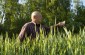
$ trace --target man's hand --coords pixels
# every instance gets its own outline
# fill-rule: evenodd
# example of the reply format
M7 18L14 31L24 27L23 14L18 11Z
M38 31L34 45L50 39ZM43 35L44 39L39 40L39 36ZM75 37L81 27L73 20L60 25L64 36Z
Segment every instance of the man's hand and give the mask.
M59 21L58 26L64 26L65 25L65 21L61 22L60 23Z
M61 27L65 25L65 21L61 22L60 22L54 26L60 26Z

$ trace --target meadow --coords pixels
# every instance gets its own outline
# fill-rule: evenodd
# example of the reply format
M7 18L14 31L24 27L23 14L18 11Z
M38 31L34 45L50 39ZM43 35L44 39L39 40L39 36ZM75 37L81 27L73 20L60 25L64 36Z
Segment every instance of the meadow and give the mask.
M42 31L39 37L37 34L37 38L33 40L30 40L30 38L26 38L26 40L25 40L21 43L18 38L16 38L15 39L15 34L12 39L8 38L8 34L6 32L6 37L4 41L3 39L3 35L0 35L0 55L85 55L85 28L82 30L80 29L79 33L74 34L73 32L68 30L65 28L64 29L65 33L63 33L57 32L56 34L52 35L52 33L49 33L49 34L46 38L43 33L42 35ZM16 36L17 37L18 37L18 33Z

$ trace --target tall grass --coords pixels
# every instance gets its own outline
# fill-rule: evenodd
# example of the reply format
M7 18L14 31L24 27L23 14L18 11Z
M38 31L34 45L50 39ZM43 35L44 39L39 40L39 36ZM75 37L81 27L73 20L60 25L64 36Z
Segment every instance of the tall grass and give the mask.
M22 42L24 43L20 43L19 39L14 36L13 37L12 39L8 38L8 34L6 34L6 37L4 41L3 39L3 35L0 35L0 55L85 55L85 29L81 30L80 31L78 34L73 34L73 32L69 31L68 32L66 28L64 28L65 32L66 33L59 33L59 32L54 35L53 35L50 33L47 38L46 36L45 38L44 34L41 33L39 37L38 35L37 38L33 40L30 40L30 38L25 38L27 39ZM16 36L18 36L17 34Z

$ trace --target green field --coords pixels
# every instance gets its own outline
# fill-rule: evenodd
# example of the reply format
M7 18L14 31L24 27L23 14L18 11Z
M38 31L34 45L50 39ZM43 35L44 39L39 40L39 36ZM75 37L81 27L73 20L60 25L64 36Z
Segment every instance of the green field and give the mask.
M30 41L30 38L26 38L26 40L22 43L21 44L18 39L17 37L16 40L14 35L12 39L8 38L8 34L6 32L6 37L4 41L3 39L3 35L0 35L0 55L85 55L85 29L81 30L80 31L80 32L76 34L72 34L74 33L70 31L67 31L66 27L65 29L64 27L65 33L61 33L57 32L57 34L53 35L51 33L47 36L49 37L44 37L44 36L41 31L40 38L38 35L37 38L34 40ZM17 34L16 37L18 36Z

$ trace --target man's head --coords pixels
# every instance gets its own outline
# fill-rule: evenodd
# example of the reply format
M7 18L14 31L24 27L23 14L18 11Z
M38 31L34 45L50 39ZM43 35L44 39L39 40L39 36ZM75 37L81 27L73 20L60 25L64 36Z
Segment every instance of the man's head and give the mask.
M31 16L32 22L37 23L35 24L40 24L41 20L42 20L42 16L40 12L36 11L32 12Z

